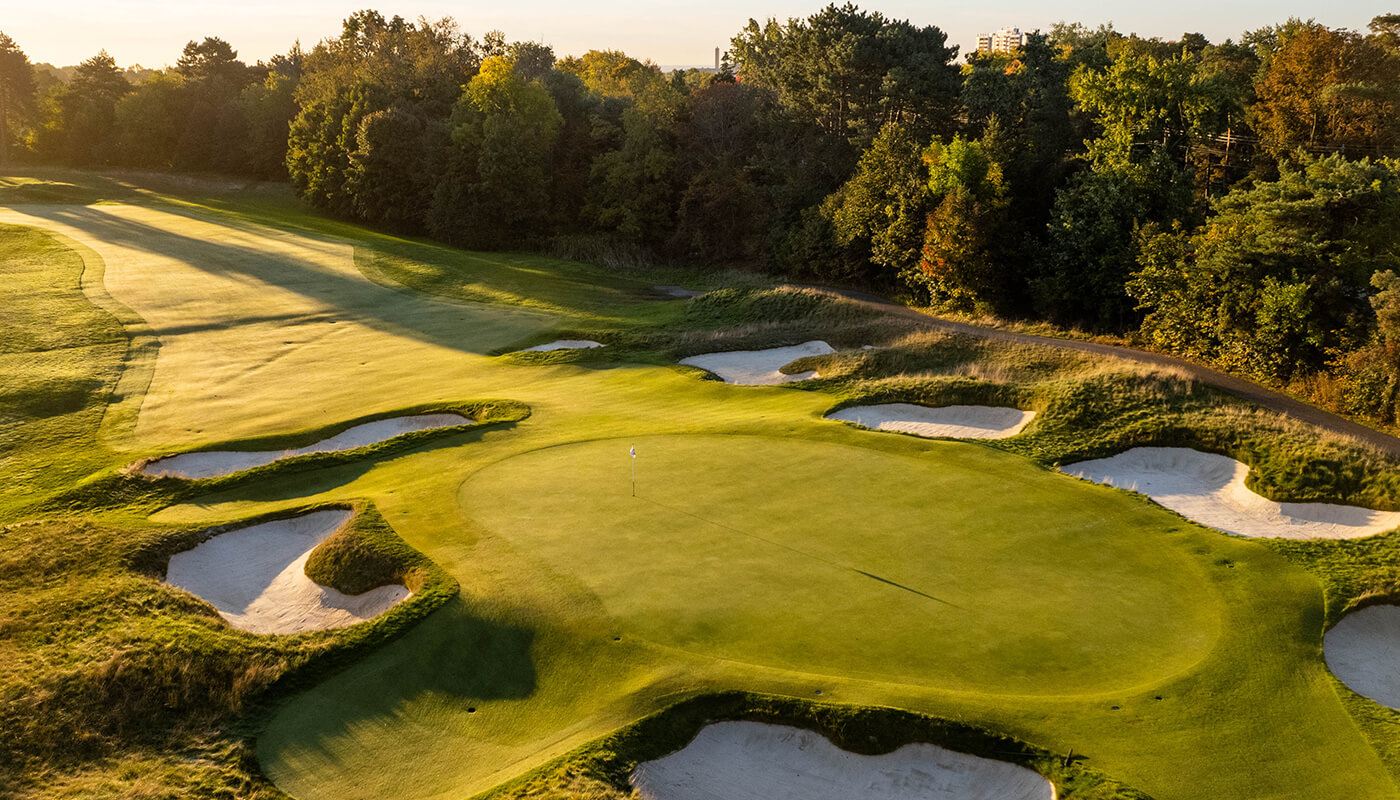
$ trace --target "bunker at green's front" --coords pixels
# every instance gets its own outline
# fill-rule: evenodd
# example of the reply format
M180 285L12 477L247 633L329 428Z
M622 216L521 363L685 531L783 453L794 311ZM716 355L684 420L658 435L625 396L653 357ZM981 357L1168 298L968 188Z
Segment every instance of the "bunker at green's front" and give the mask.
M1074 694L1128 687L1176 672L1199 660L1214 642L1218 625L1211 591L1190 556L1162 537L1163 517L1137 503L1115 503L1081 485L990 450L950 444L926 454L758 436L680 435L637 439L637 492L632 496L627 441L605 440L542 449L491 465L462 486L461 503L478 523L566 580L580 582L599 598L624 635L701 655L818 674L849 675L993 693Z

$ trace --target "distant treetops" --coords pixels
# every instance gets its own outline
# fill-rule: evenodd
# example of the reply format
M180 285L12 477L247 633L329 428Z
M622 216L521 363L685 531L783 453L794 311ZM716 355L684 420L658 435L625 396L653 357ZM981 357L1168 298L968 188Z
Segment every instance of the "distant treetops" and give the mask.
M803 19L751 21L733 38L723 71L663 71L613 50L560 59L544 44L463 35L452 20L410 22L363 10L345 20L339 35L250 67L220 38L190 43L176 66L131 80L104 52L68 71L34 69L14 42L0 34L0 158L289 178L306 201L343 217L473 247L535 247L576 254L617 252L702 266L743 265L803 278L901 289L942 308L1030 317L1102 331L1139 332L1153 343L1272 381L1324 386L1329 402L1394 422L1400 358L1386 320L1399 267L1400 15L1378 16L1365 34L1293 19L1217 44L1190 32L1169 42L1061 23L1006 53L973 53L960 65L943 31L847 6L831 5Z

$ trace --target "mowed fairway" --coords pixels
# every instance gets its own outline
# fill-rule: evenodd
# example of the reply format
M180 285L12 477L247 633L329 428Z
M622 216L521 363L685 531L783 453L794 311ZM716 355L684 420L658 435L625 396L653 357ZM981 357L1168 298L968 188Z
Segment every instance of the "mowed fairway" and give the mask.
M209 524L325 500L371 499L399 534L459 579L464 593L402 637L281 707L258 737L257 756L267 775L296 798L461 798L487 789L695 692L742 689L904 708L976 722L1088 760L1088 764L1163 800L1400 798L1393 779L1343 708L1321 659L1322 599L1318 581L1262 545L1197 527L1136 497L1075 480L991 447L883 434L823 421L834 396L789 388L728 386L666 367L631 363L521 367L487 354L573 324L568 313L444 299L368 280L355 264L390 241L345 227L334 237L291 232L316 222L288 211L287 228L174 208L101 205L0 208L0 221L51 229L92 250L107 293L142 317L161 341L152 376L122 402L141 409L135 427L103 429L116 461L251 435L287 433L427 401L499 398L528 402L533 416L516 426L457 435L407 453L244 486L159 512L158 520ZM597 295L611 314L655 317L657 303L619 279ZM578 265L568 291L582 293L594 278ZM637 445L637 497L632 497L627 448ZM576 269L555 263L528 276L547 291L551 269ZM474 279L491 281L488 260Z

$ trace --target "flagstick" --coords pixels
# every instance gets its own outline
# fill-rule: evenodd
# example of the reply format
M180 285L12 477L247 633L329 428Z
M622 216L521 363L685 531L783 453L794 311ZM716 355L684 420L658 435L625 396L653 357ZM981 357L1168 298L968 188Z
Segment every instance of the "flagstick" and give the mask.
M631 467L632 493L633 498L636 496L636 479L635 470L636 458L634 454L631 459Z

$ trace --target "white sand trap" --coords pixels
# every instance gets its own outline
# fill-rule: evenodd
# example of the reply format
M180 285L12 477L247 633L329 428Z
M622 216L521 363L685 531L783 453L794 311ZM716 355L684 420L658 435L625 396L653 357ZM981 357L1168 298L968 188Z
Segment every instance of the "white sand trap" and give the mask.
M1003 407L960 405L941 407L930 407L901 403L847 407L827 415L828 419L845 421L876 430L904 432L927 437L941 437L971 439L1000 439L1016 435L1034 418L1035 412Z
M175 554L169 561L166 582L193 593L213 605L232 627L256 633L287 634L342 627L371 619L410 596L407 587L389 584L352 597L314 582L305 573L305 565L313 549L350 520L350 511L328 510L249 526L214 536L190 550Z
M1400 513L1376 511L1359 507L1325 503L1281 503L1266 499L1245 487L1248 466L1231 458L1186 448L1138 447L1108 458L1086 461L1061 467L1061 472L1145 494L1159 504L1201 524L1240 536L1295 539L1341 539L1367 537L1400 526Z
M632 777L632 783L643 800L916 800L1055 800L1054 785L1036 772L1013 764L955 752L930 744L909 744L883 756L865 756L841 750L820 734L792 727L734 720L707 725L685 748L660 759L639 764Z
M701 291L692 290L676 285L658 285L653 287L655 290L673 297L684 298L695 297L705 293Z
M340 433L304 447L284 450L256 451L220 451L192 452L155 460L145 465L140 472L155 477L175 477L193 479L219 477L265 465L286 458L320 452L338 452L372 445L407 433L472 423L471 419L456 413L442 413L407 416L374 421L354 426Z
M704 369L718 376L726 383L748 385L772 385L809 379L816 376L815 370L788 375L779 371L781 367L799 358L834 353L834 349L824 341L810 341L799 345L751 351L735 351L705 354L682 359L680 363Z
M1352 612L1339 621L1324 637L1324 654L1327 665L1336 677L1357 693L1389 707L1400 709L1400 605L1375 605Z
M605 347L602 343L590 340L557 340L548 343L526 348L519 352L547 352L561 350L588 349Z

